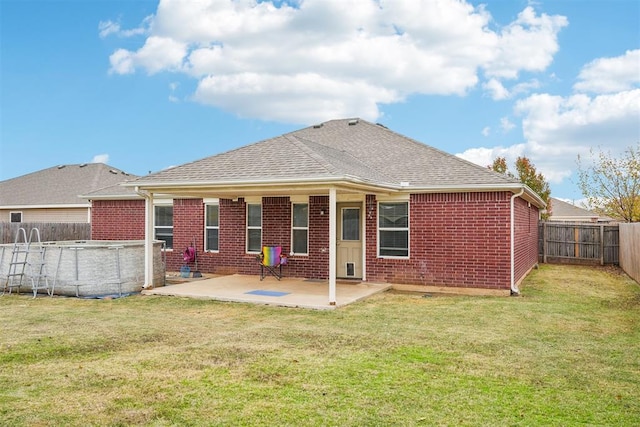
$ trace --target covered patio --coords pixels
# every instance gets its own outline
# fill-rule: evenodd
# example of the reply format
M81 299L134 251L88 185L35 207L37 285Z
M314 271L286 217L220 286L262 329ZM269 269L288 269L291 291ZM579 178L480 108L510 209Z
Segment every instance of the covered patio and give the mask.
M267 277L262 281L256 276L235 274L201 279L142 290L142 295L157 295L174 296L236 302L325 310L330 310L350 304L391 288L392 284L382 283L348 282L337 281L336 286L336 302L332 305L327 299L329 284L328 280L312 280L297 278L284 277L279 281L273 277Z

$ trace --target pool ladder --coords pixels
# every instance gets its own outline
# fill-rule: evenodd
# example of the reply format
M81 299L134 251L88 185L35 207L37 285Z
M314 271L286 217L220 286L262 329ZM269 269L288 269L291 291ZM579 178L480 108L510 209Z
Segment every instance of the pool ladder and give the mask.
M1 294L8 292L10 294L15 287L18 294L25 278L31 281L31 288L35 299L39 290L46 290L48 295L53 296L53 286L50 286L45 259L46 249L42 244L38 228L31 228L28 240L25 228L19 228L16 233L6 281Z

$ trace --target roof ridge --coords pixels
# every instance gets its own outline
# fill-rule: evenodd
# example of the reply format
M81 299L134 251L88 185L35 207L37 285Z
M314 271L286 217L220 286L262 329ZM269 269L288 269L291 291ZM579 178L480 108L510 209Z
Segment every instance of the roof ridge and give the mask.
M305 142L314 142L298 136L291 132L291 133L283 135L283 137L299 148L312 159L323 168L327 171L334 174L338 172L337 168L331 163L317 152L307 145Z
M296 145L303 148L306 152L312 153L314 159L320 162L321 166L325 167L329 172L336 173L341 173L340 169L327 158L307 144L312 144L323 147L323 149L328 150L336 154L336 157L349 157L350 162L354 162L367 169L388 179L388 183L394 183L395 181L385 173L374 168L351 153L316 141L296 135L291 135L301 143ZM364 177L359 177L364 179Z

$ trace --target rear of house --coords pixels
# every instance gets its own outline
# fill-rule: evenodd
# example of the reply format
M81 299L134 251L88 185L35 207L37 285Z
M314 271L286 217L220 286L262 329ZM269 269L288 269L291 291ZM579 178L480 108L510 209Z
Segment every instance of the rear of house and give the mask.
M337 279L355 279L374 282L386 282L416 290L427 290L433 287L490 289L510 293L517 292L517 284L537 262L537 224L542 200L523 184L391 131L385 127L358 119L327 122L143 177L120 188L89 194L92 201L92 239L161 239L166 241L168 269L178 270L184 262L182 253L186 247L195 244L199 271L211 273L257 274L259 270L256 258L264 245L280 245L289 258L284 273L289 276L329 280L330 293Z

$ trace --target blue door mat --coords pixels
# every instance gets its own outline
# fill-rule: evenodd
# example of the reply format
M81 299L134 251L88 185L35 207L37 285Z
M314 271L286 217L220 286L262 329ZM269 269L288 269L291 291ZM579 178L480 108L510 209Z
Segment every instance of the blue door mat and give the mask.
M267 296L279 297L284 296L289 294L289 292L270 291L268 290L254 290L252 291L247 292L244 294L249 294Z

